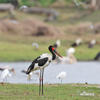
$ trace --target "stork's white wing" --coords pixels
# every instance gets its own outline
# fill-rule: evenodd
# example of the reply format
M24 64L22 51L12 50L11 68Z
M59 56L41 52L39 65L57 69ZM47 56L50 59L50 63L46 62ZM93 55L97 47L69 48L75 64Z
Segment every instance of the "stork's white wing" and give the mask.
M41 57L38 59L42 59L48 57L48 59L50 59L51 61L52 57L50 54L46 53L43 54L39 56Z
M9 74L10 73L8 69L5 69L1 74L1 79L2 79L6 78Z

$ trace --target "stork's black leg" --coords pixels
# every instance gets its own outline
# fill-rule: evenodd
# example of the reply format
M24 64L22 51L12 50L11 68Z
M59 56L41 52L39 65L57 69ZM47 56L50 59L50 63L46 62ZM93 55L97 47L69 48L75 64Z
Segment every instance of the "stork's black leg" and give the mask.
M41 93L41 77L42 71L40 69L40 73L39 84L39 96Z
M44 69L42 69L42 96L43 94L43 81Z

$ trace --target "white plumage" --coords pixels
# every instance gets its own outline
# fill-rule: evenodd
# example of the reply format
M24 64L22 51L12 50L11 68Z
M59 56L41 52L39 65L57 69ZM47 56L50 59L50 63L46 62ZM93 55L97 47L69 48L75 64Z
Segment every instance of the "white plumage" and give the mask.
M47 57L48 57L48 59L46 63L41 67L38 66L38 63L35 63L34 67L34 71L37 70L42 69L48 66L52 60L52 56L50 54L46 53L43 54L39 56L41 57L37 59L39 60L43 59Z
M61 41L59 40L57 40L56 43L59 48L61 45Z
M83 39L79 38L75 41L77 45L81 45L79 44L82 43L82 40Z
M80 6L80 4L77 0L73 0L76 6Z
M2 71L1 76L2 81L3 80L7 78L7 77L11 77L12 76L8 69L4 69L6 70Z
M85 5L85 3L78 0L73 0L73 2L74 2L76 6L79 6L83 5L85 9L86 8L87 8Z
M63 64L64 63L70 63L71 64L76 62L77 61L74 55L75 51L75 48L68 48L70 49L66 50L66 56L61 57L63 58L58 58L57 57L56 62L60 63L59 62Z
M30 74L28 76L28 80L32 80L32 76L34 75L38 77L40 76L39 72L30 72Z
M93 30L95 27L92 23L90 26L90 30L91 28Z
M92 40L91 43L93 45L97 44L96 43L96 40Z
M46 53L45 53L41 55L40 54L40 59L42 59L48 57L49 61L52 61L52 56L50 54Z
M3 82L6 80L7 80L7 78L12 76L11 72L15 73L15 70L12 68L8 66L3 66L5 67L0 67L1 72L2 70L0 77Z
M44 68L48 66L52 61L53 60L55 60L57 55L62 58L62 56L58 53L54 47L55 46L50 45L48 48L48 49L52 55L50 55L46 53L41 55L34 59L28 68L27 71L22 71L25 73L29 75L30 73L36 70L40 70L40 74L39 81L40 85L39 83L39 96L41 93L41 91L43 96L43 80Z
M71 54L74 54L75 52L75 48L68 48L70 49L66 50L66 54L67 56Z
M92 39L88 45L89 48L93 48L95 46L96 42L95 38L93 41Z
M32 43L32 47L36 48L34 49L39 49L39 44L37 43Z
M61 80L61 84L62 82L62 81L65 77L66 79L66 72L61 72L55 77L60 80Z
M28 6L24 5L20 7L19 10L22 10L28 8Z

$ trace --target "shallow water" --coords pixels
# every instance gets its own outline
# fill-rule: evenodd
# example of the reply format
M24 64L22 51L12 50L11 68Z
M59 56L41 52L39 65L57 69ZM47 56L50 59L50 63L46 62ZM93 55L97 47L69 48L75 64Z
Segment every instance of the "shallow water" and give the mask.
M59 73L63 71L67 73L67 74L66 78L62 80L62 83L84 83L86 82L90 84L100 84L100 62L77 62L79 63L71 64L51 64L47 67L45 68L44 75L44 83L52 84L57 83L61 83L61 80L57 79L56 78L56 77ZM16 75L12 75L14 76L8 78L7 81L7 82L12 83L38 83L39 81L39 77L37 75L33 74L31 81L28 81L27 79L27 75L21 72L23 69L27 69L28 67L31 63L32 62L13 62L11 63L0 63L0 66L3 66L8 65L15 68L16 72ZM0 82L2 81L0 78Z

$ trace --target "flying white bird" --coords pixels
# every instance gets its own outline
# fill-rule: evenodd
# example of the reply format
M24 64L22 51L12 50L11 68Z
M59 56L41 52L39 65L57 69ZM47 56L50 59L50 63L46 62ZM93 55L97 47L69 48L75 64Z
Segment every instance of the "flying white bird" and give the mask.
M61 80L61 84L62 82L62 81L65 77L66 79L66 72L61 72L55 77L60 80Z

